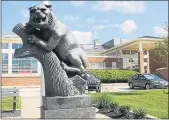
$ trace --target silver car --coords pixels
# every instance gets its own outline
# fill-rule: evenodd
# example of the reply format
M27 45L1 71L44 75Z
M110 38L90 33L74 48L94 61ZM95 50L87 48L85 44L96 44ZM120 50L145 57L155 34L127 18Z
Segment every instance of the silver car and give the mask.
M168 86L168 81L165 80L154 74L138 74L131 76L128 81L128 84L131 90L132 89L135 87L141 87L146 89L157 88L167 88Z

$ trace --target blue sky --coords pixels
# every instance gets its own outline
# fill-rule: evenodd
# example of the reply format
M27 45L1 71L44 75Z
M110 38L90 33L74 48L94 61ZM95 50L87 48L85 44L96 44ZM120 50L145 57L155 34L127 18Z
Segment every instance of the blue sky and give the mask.
M168 1L136 1L132 2L126 1L49 1L49 4L52 4L54 13L63 23L67 25L69 29L73 32L80 43L85 43L87 44L92 43L93 38L100 39L101 44L113 38L130 39L134 39L138 37L145 36L158 36L160 37L168 34L160 27L166 24L164 23L168 21ZM28 8L36 4L42 3L42 1L2 1L2 33L12 33L12 29L19 21L24 23L28 21L29 15Z

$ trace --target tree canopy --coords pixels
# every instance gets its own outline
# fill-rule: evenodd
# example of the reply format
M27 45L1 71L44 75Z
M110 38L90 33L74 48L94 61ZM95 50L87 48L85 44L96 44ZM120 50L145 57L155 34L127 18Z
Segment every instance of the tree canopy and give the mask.
M162 42L158 42L156 46L155 52L160 58L161 62L165 64L167 68L168 64L168 51L169 53L168 48L169 47L168 40L168 36L167 38L166 36Z

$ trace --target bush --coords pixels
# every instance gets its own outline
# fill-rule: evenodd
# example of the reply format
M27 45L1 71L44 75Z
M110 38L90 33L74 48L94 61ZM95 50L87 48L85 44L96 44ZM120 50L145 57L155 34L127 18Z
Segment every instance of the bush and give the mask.
M115 102L112 102L110 105L110 109L113 110L117 109L115 110L117 110L119 106L119 104Z
M126 116L130 111L130 106L120 106L119 109L119 113L120 111L121 115Z
M101 109L104 108L110 108L110 104L112 103L112 98L114 97L109 94L105 93L102 93L100 94L96 97L92 99L93 101L93 103L95 103L97 108Z
M139 110L134 110L133 113L133 118L136 119L144 119L146 117L147 111L143 109L137 109Z
M129 77L137 73L136 71L128 70L87 70L101 80L102 83L125 83L127 82Z

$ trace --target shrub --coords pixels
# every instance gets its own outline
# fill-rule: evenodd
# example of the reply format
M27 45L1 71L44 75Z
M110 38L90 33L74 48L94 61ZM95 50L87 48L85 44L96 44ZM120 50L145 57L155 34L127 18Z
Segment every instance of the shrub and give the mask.
M115 102L112 102L110 105L110 109L113 110L117 110L119 106L119 104Z
M146 117L147 111L143 109L136 109L138 110L134 110L133 113L133 118L136 119L144 119Z
M88 71L100 79L102 83L125 83L127 82L129 77L137 73L136 71L128 70L88 70Z
M111 104L113 96L109 95L111 94L104 93L102 93L97 96L98 97L93 98L93 103L95 103L97 108L101 109L104 108L110 108L110 104Z
M120 106L119 109L119 113L120 111L121 115L126 116L127 116L127 115L130 111L130 106Z

